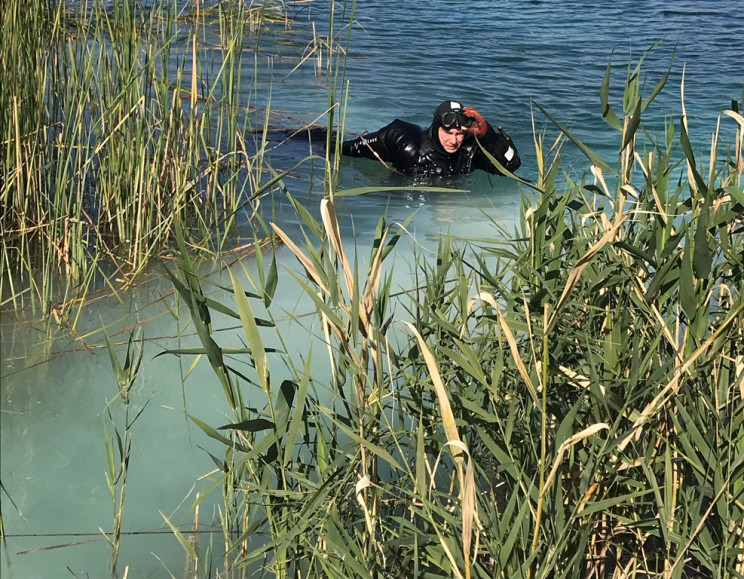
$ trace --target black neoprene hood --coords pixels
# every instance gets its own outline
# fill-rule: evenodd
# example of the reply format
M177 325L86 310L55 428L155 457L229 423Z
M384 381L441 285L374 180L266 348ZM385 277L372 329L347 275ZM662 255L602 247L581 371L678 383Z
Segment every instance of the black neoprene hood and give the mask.
M431 146L442 154L449 155L453 154L446 151L441 144L438 132L439 128L443 126L442 119L444 115L449 114L453 115L453 122L448 126L453 126L461 128L464 117L463 106L460 101L451 99L442 102L435 111L433 121L426 133Z
M454 126L460 128L461 124L461 120L464 116L463 110L463 106L459 101L450 99L442 102L435 111L432 126L435 130L442 126L443 126L442 119L445 114L451 113L453 118L454 122L451 126Z

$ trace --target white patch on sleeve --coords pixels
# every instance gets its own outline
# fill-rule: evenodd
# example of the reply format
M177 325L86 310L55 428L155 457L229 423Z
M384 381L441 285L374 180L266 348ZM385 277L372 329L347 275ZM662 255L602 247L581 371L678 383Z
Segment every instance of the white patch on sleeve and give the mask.
M505 157L507 161L511 161L513 159L515 150L511 147L509 147L504 156L506 156Z

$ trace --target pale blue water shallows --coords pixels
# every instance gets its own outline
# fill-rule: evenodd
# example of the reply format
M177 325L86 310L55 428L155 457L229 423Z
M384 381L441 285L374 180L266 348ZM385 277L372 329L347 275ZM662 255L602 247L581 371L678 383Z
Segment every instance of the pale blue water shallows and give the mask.
M668 86L648 113L647 128L660 128L664 118L679 120L683 71L685 101L693 143L708 146L720 112L744 96L744 12L741 0L698 1L476 0L358 0L346 73L349 88L345 127L352 135L377 129L397 117L427 126L439 101L457 97L506 130L518 146L524 163L518 173L528 180L536 174L532 124L554 136L557 132L534 105L540 104L590 146L609 155L616 154L618 137L601 118L599 88L609 61L613 61L611 101L617 110L622 109L622 89L628 68L646 54L643 68L648 92L669 70ZM113 508L105 478L104 425L113 434L105 407L117 408L110 360L100 332L85 336L106 324L117 341L119 330L146 321L143 368L131 395L136 411L148 404L133 428L132 460L127 486L120 570L129 565L129 577L181 577L184 554L159 513L187 529L193 518L187 511L214 465L203 448L220 455L221 449L184 417L184 409L212 425L225 424L224 395L203 359L182 386L180 377L188 373L192 359L156 355L164 349L196 344L191 326L174 320L172 287L163 280L147 283L120 302L110 297L91 302L80 314L75 335L60 333L47 340L44 324L5 312L0 319L0 437L0 481L13 500L2 497L3 524L8 537L0 558L0 575L5 579L108 576L110 550L97 531L111 526ZM414 242L423 253L431 252L441 232L470 237L494 236L493 218L508 226L519 208L522 192L516 182L475 173L445 184L464 189L467 193L382 193L342 199L337 207L344 237L366 256L379 215L401 222L417 210L395 262L395 285L403 287L410 281L411 253L404 244ZM285 117L311 121L327 110L328 93L311 60L295 70L306 46L281 41L286 33L266 31L257 56L259 85L247 89L246 100L284 112ZM345 161L340 188L401 184L372 161ZM286 271L297 266L288 251L278 252L282 280L274 307L298 315L310 309ZM315 21L319 35L328 27L328 1L285 2L303 39ZM286 183L294 196L315 212L323 190L320 176L305 168ZM297 217L285 198L264 205L289 233L296 232ZM566 147L565 166L579 179L589 164L573 146ZM205 501L199 512L203 528L217 520L214 501ZM237 331L224 330L218 334L224 347L241 347ZM292 147L273 156L278 168L288 168L294 160ZM293 351L307 353L307 339L292 327ZM215 319L216 327L232 327L234 320ZM733 134L733 123L721 122L724 133ZM203 534L201 548L206 551L209 535ZM219 530L212 547L220 549Z

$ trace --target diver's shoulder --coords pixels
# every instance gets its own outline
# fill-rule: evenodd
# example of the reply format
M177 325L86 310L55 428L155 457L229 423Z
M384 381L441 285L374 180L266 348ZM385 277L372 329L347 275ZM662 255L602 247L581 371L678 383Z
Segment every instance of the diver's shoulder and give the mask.
M422 127L414 123L397 118L396 118L381 130L404 132L419 133L423 131Z
M420 142L423 132L422 127L414 123L396 118L379 132L385 134L387 139L398 141L402 140L409 141Z

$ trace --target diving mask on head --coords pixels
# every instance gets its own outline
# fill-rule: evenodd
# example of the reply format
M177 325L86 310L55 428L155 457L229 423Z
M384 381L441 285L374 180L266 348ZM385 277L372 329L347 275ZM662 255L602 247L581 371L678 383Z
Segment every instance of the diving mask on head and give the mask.
M449 130L453 128L466 129L472 125L473 119L465 115L463 106L457 101L448 100L440 104L435 113L434 118L435 124Z
M455 128L460 128L465 129L471 126L473 119L464 115L463 111L447 111L441 115L440 121L442 127L448 130Z

